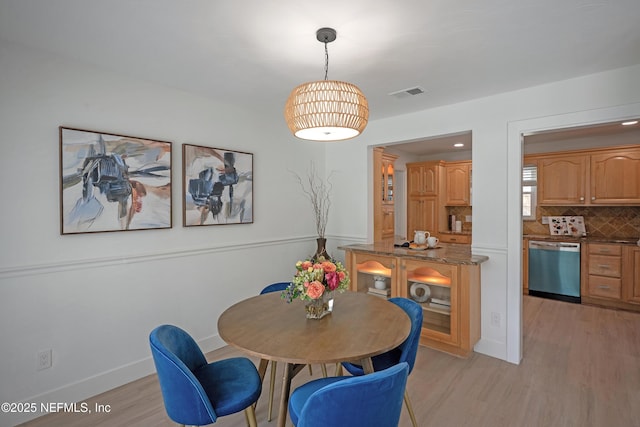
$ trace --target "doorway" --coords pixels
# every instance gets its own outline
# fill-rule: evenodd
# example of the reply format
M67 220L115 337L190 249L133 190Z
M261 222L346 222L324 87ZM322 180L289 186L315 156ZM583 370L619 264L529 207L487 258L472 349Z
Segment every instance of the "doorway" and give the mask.
M523 269L522 256L523 252L522 241L523 230L522 209L522 173L523 157L525 153L525 138L536 133L549 132L585 127L602 125L623 120L640 117L640 103L588 111L510 122L508 126L508 166L507 175L508 179L507 224L508 235L507 278L507 305L510 309L507 319L507 360L513 363L519 363L523 355L522 326L522 273Z

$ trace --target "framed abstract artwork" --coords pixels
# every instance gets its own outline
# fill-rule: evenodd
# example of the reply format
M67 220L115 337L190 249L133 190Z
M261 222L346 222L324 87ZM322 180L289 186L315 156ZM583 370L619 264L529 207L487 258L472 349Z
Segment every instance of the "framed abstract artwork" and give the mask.
M183 150L183 223L185 227L195 226L233 224L244 224L253 222L253 154L225 149L207 147L185 144Z
M171 168L172 146L169 142L70 128L60 127L60 152L61 234L66 234L172 228L171 204Z

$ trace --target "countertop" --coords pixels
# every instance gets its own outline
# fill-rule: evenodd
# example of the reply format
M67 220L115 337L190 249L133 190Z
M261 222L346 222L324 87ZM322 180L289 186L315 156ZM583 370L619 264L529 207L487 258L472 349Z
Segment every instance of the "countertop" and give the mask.
M469 231L462 231L458 232L456 231L448 230L446 231L441 231L437 234L432 233L432 235L437 237L439 234L456 235L466 235L471 236L473 232Z
M392 243L378 242L379 243L349 245L337 247L338 249L348 251L354 251L412 259L438 262L450 264L459 264L474 265L483 263L489 259L487 256L472 254L470 245L440 243L436 248L432 249L421 250L404 247L395 247Z
M609 238L605 237L582 236L558 235L544 235L526 234L522 237L531 240L556 241L586 243L608 243L628 245L637 245L638 237L620 238L613 237Z

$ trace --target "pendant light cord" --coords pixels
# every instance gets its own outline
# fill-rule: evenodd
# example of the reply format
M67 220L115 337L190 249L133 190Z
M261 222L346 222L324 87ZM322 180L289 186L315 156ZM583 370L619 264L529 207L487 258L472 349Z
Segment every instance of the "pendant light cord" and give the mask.
M328 65L329 59L328 50L328 46L327 48L328 43L325 38L325 43L324 41L325 47L325 75L324 79L325 81L328 80Z

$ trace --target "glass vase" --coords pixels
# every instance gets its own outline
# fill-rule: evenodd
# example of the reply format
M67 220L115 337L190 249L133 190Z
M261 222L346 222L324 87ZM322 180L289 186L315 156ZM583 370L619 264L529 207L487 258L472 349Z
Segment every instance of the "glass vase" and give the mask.
M326 292L319 298L314 300L308 301L305 304L306 318L311 319L320 319L327 315L331 313L333 309L333 292Z

